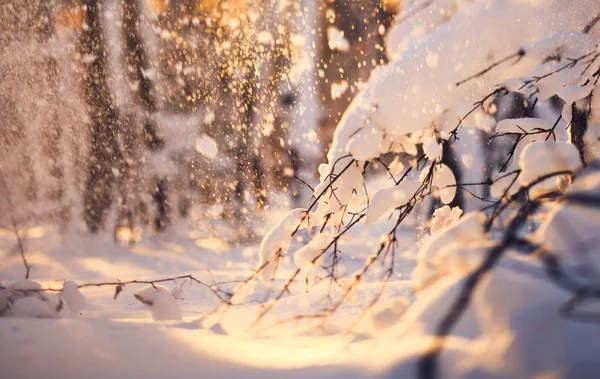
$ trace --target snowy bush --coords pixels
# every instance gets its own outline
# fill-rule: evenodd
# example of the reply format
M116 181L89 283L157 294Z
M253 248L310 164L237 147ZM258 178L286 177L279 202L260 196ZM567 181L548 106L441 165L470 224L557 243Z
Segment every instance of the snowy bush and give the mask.
M11 282L3 283L0 287L0 315L6 316L21 317L57 318L64 306L62 297L53 293L43 291L40 283L27 279L21 279Z
M375 70L340 121L325 163L319 167L320 181L305 212L312 212L311 225L305 226L313 238L293 255L297 269L273 295L272 302L281 299L301 271L313 281L328 279L337 283L336 260L325 262L325 257L344 256L337 243L349 230L374 225L385 215L396 221L361 268L342 284L342 296L313 317L326 318L348 300L378 261L382 282L390 281L399 225L422 204L445 204L433 212L431 231L418 250L412 277L416 300L406 311L402 302L391 306L373 306L372 322L382 328L393 327L396 337L421 336L423 340L392 373L390 377L409 376L431 377L445 371L451 377L470 375L508 377L541 375L561 367L567 377L588 372L589 367L576 365L591 360L589 345L597 346L593 336L581 337L588 326L565 321L570 316L593 317L576 308L585 301L600 296L595 272L599 253L594 235L599 226L597 157L589 145L599 126L595 92L600 76L599 36L593 31L600 5L596 2L501 0L440 1L428 6L408 6L389 35L387 48L392 62ZM480 182L462 183L444 160L444 153L464 129L479 128L485 137L481 143L499 140L509 144L499 167L494 172L480 173ZM448 206L459 191L467 193L476 186L489 188L491 196L479 197L481 210L470 212ZM266 255L261 247L259 273L266 268L270 281L277 276L277 264L290 246L277 242ZM364 174L370 166L384 165L390 178L385 187L374 193L367 193ZM527 116L512 117L505 111L510 95L521 95ZM276 230L287 235L276 240L290 241L299 230L301 221L292 226L288 215ZM576 336L583 338L583 350L569 344ZM390 154L396 158L388 168L381 158ZM545 346L557 348L548 354L535 352ZM272 245L273 232L264 239L262 246ZM259 320L274 306L269 303L259 315Z

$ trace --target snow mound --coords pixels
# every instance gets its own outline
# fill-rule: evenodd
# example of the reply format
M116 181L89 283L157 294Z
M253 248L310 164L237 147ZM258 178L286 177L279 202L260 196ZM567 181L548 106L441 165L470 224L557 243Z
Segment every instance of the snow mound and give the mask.
M152 312L153 319L157 321L168 320L181 320L182 316L182 311L177 301L166 287L159 285L148 285L134 294L135 298L147 306Z
M61 292L62 297L73 312L79 312L83 310L88 306L86 300L79 290L76 283L72 281L67 281L63 284L63 288Z
M4 283L4 287L0 287L0 315L18 317L59 318L59 313L63 308L63 302L61 297L54 293L43 291L40 283L29 279L20 279L12 282Z
M548 175L559 172L576 172L583 166L577 148L573 145L565 142L551 141L539 141L526 146L519 159L519 166L522 171L519 176L519 181L522 186L526 186ZM565 179L563 174L561 176L549 178L534 186L529 194L534 197L560 188L560 181Z
M50 303L36 296L28 296L16 299L10 307L10 315L14 317L26 317L49 318L57 318L58 316L57 310L53 308Z
M32 280L28 279L19 279L9 284L8 287L9 288L15 291L38 291L42 289L42 288L41 284Z

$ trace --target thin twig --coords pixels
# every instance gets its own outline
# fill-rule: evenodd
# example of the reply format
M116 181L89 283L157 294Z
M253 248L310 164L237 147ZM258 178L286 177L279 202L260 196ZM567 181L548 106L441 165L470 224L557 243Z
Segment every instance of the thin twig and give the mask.
M30 273L32 266L28 263L25 252L24 242L21 235L19 231L19 227L16 220L14 213L15 209L10 194L9 190L4 177L4 175L0 170L0 181L3 186L5 194L5 198L9 206L9 215L13 232L17 240L17 246L19 250L20 254L25 270L25 279L29 279Z

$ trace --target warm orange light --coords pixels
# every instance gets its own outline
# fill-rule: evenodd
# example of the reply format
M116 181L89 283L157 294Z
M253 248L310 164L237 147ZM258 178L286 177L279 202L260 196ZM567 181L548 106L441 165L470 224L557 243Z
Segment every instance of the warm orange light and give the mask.
M84 18L84 13L81 7L62 8L57 14L56 19L57 26L65 28L72 29L79 28L83 24Z
M169 4L168 0L147 0L147 4L149 11L155 14L155 15L159 15L163 13L167 10Z

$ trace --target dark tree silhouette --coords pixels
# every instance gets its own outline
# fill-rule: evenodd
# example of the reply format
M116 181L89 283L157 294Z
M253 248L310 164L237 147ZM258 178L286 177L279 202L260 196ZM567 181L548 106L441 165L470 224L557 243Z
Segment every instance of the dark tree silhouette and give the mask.
M572 113L572 118L570 126L570 142L577 147L580 156L581 162L585 165L586 162L585 157L585 146L584 137L587 127L589 113L581 110L574 104L571 105Z
M140 28L140 22L142 18L141 3L137 0L121 0L123 28L123 34L126 50L125 54L128 73L131 81L137 83L135 94L141 105L143 112L143 138L148 148L153 151L157 150L164 146L164 140L158 136L158 127L155 113L158 109L154 85L150 79L144 72L150 69L150 61L144 46L144 42Z
M385 6L384 1L378 0L355 1L339 0L321 1L318 24L318 69L322 70L322 78L318 78L318 99L321 103L323 114L319 122L319 133L321 141L326 148L332 142L334 130L344 112L358 91L356 84L361 81L366 81L372 69L376 66L387 62L384 39L386 32L392 24L395 15L400 9L390 9ZM349 50L345 52L329 48L328 30L332 26L343 32L350 45ZM341 97L333 99L331 95L331 85L344 79L350 87Z
M151 80L145 73L151 69L149 57L145 48L141 30L142 10L139 0L122 0L123 36L126 49L126 63L130 81L136 83L134 93L136 102L140 105L142 116L140 121L143 126L142 136L146 146L152 153L164 148L164 140L158 134L157 112L158 108L155 86ZM151 193L152 197L156 203L156 212L153 224L155 229L161 231L169 222L169 209L167 193L167 178L157 176L152 184ZM128 134L130 135L134 132L130 130Z
M113 188L115 181L114 166L120 154L117 138L117 133L119 125L119 116L107 82L108 58L106 47L106 41L101 20L102 12L101 2L97 0L85 0L85 26L82 31L80 46L84 69L83 91L91 123L90 154L88 166L88 174L84 196L84 219L90 231L95 232L102 226L112 202Z

